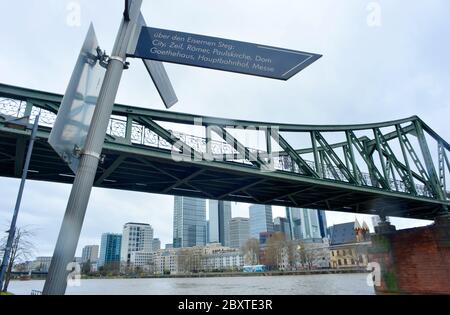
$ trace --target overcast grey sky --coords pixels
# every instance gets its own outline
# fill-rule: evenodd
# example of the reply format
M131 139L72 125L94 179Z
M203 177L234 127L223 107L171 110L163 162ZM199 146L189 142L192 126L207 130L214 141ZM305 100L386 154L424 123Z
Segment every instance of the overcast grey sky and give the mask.
M228 0L144 0L142 12L151 26L246 41L322 54L323 58L287 82L170 64L166 65L180 102L170 110L206 115L253 120L307 124L342 124L384 121L418 115L445 139L449 140L450 94L450 60L449 21L450 4L449 0L381 0L377 1L361 0L248 0L244 1ZM90 21L94 23L101 47L110 53L123 9L123 0L110 1L18 0L0 2L2 16L0 62L0 82L63 94ZM123 224L129 221L148 222L155 228L155 237L160 237L163 244L171 242L172 232L173 197L129 192L94 189L87 213L77 253L87 244L99 244L102 232L121 232ZM52 254L70 190L68 185L28 182L19 219L19 226L32 225L37 229L36 242L38 256ZM140 60L131 60L131 69L125 72L116 102L160 110L164 107ZM6 225L11 216L19 181L0 178L0 226ZM356 215L328 213L328 224L353 221ZM395 223L401 228L428 223L397 219ZM247 215L247 205L234 205L234 215ZM71 18L79 5L80 23ZM274 216L284 215L283 208L275 208Z

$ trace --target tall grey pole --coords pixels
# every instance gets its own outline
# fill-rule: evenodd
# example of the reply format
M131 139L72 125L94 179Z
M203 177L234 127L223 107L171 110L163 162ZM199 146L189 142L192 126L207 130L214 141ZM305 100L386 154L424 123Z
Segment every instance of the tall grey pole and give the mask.
M38 114L35 119L35 121L32 130L31 137L22 174L22 176L18 194L16 201L14 212L9 231L6 247L5 249L0 271L0 292L3 288L3 285L5 278L6 273L10 258L12 248L15 236L17 220L22 198L23 193L27 176L32 153L34 144L36 137L39 122L40 114Z
M67 270L69 264L73 262L90 195L93 185L106 134L107 128L125 65L127 49L130 41L134 25L137 21L143 0L133 0L130 6L129 13L130 20L123 18L108 65L104 80L93 116L92 121L87 137L85 146L81 153L79 167L73 185L60 231L46 280L43 291L43 295L65 295L69 270Z

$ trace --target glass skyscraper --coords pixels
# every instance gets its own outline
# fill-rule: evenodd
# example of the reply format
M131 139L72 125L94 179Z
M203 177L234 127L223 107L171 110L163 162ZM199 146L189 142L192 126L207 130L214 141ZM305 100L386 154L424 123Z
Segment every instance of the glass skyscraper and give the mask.
M286 210L286 216L288 221L291 237L293 240L310 239L318 239L322 238L327 237L327 225L325 211L309 209L289 208L289 206Z
M249 209L250 238L254 238L259 240L259 234L262 232L274 232L273 220L272 211L272 207L269 205L251 205Z
M302 218L301 209L295 208L291 208L287 207L286 210L286 217L288 222L290 233L291 239L294 240L300 240L303 238L302 235L302 228L301 226L302 222Z
M291 238L291 235L290 226L287 218L278 217L274 219L274 231L277 232L281 232L285 234L285 238L288 240L292 239Z
M208 242L213 243L220 243L224 246L230 246L230 222L232 217L231 206L231 202L225 201L209 200L209 237Z
M249 220L250 219L246 218L236 217L238 218L232 218L230 221L230 247L235 248L240 248L245 245L245 244L248 240L250 238L249 225Z
M100 254L98 262L99 267L107 265L113 263L119 263L120 261L122 234L105 233L102 234L100 250Z
M173 248L201 246L206 244L206 200L197 198L175 196L174 203L173 237Z

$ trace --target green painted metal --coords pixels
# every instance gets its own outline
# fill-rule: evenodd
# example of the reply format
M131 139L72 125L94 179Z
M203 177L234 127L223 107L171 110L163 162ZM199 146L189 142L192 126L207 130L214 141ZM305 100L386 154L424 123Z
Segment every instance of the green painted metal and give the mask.
M319 175L319 177L323 178L323 172L319 158L317 142L316 137L316 132L312 131L311 130L310 135L312 146L312 151L314 155L315 169L316 171ZM301 154L297 152L299 155Z
M346 153L345 151L346 158L350 160L352 166L354 177L359 184L367 185L367 181L364 179L355 159L355 155L353 147L353 145L349 131L345 131L346 139Z
M449 197L446 192L446 168L450 170L448 158L449 144L416 116L382 123L334 126L279 124L226 119L148 109L115 104L113 111L115 122L105 140L104 150L105 162L98 168L95 185L99 187L215 199L299 207L306 206L326 210L375 214L379 213L416 218L433 218L439 211L450 206ZM70 183L73 179L69 169L46 144L51 125L51 120L47 125L39 127L37 151L31 166L40 173L30 173L31 179ZM38 109L56 114L63 96L0 84L0 116L2 112L2 99L11 99L25 104L20 113L34 113ZM11 129L5 126L0 117L0 176L18 177L14 171L16 162L20 160L20 147L16 145L19 138L29 135L26 131ZM264 131L266 144L262 151L249 148L230 135L226 128L232 127ZM206 139L167 130L159 122L192 125L201 121ZM285 132L307 135L311 140L310 147L296 148L283 137ZM324 137L325 132L346 137L345 142L329 143ZM432 162L433 158L429 149L432 141L436 141L438 146L437 159L440 163L435 167ZM173 150L181 152L187 159L180 162L173 161ZM276 169L272 172L261 172L263 166L272 162ZM397 140L402 151L397 155L391 144ZM274 152L272 145L273 139L281 148L282 152ZM420 145L414 146L407 137L417 137ZM374 163L374 153L379 156L382 170ZM222 140L212 141L211 130L218 134ZM363 131L374 136L355 136L356 131ZM393 132L382 132L384 127L396 128ZM231 148L227 151L216 152L218 147ZM431 137L428 143L424 133ZM412 169L413 164L418 172Z
M116 171L119 166L123 163L126 158L126 156L124 155L119 155L109 167L104 170L102 175L96 180L95 184L98 185L102 184L104 180L108 178L114 171Z
M425 162L429 179L429 182L433 189L435 196L441 200L445 200L446 198L444 193L441 189L436 171L432 157L422 128L420 121L415 121L417 135L421 149Z
M348 134L352 143L359 153L360 155L366 163L368 167L371 177L375 180L377 185L380 185L384 189L390 190L390 187L386 179L381 174L377 168L374 163L371 155L367 151L367 146L361 143L360 141L351 130L348 130Z
M341 172L348 182L355 184L358 184L358 182L355 178L351 173L349 169L345 166L339 157L336 153L331 147L322 135L318 132L314 131L315 132L312 132L315 138L319 143L322 148L324 148L324 150L325 154L329 156L330 160L331 159Z
M252 152L228 132L227 132L225 128L220 126L210 126L211 130L213 131L218 135L236 150L238 151L240 155L239 159L245 159L250 162L259 169L261 169L265 163L259 156Z
M445 177L445 166L444 153L444 149L440 141L438 144L438 154L439 174L439 181L441 188L441 189L445 191L446 186Z
M431 184L430 183L430 179L428 173L426 172L424 167L407 136L405 132L404 133L401 127L399 127L400 135L399 141L403 142L403 143L407 150L409 154L420 174L418 177L421 181L423 183L426 185L430 192L433 192L433 188Z
M382 167L382 169L385 181L387 184L387 189L391 190L391 189L388 172L386 164L383 153L381 147L381 145L378 133L375 131L378 129L374 128L373 130L376 144L376 150L378 151L379 157Z
M278 143L292 159L292 160L296 162L300 169L307 175L312 176L316 178L320 178L319 174L309 166L307 162L296 152L284 138L280 135L279 135L278 139Z
M400 176L403 182L406 186L409 192L414 193L412 194L417 194L414 185L413 177L406 173L400 162L399 162L390 146L379 129L375 128L375 132L379 141L380 141L380 145L383 149L383 153L387 158L387 162L389 163L391 170L391 174L393 174L394 180L397 190L398 190L397 182L395 176L394 167L397 172ZM389 178L389 176L386 177Z
M338 180L342 180L341 177L336 170L336 169L331 161L325 152L322 152L322 159L325 166L333 176L334 178Z
M406 170L408 174L409 180L413 184L410 191L417 196L417 192L414 183L412 172L410 166L409 160L407 154L404 141L402 139L401 128L400 124L395 126L396 130L397 138L399 142L401 149L403 157L404 162L405 160Z

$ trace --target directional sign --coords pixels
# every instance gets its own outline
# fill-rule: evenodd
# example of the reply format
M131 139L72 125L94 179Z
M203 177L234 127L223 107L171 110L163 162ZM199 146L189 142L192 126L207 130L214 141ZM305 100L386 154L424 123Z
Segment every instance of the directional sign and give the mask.
M171 107L179 101L162 62L151 60L143 59L144 64L153 81L156 88L158 92L167 109ZM136 27L133 31L133 35L128 50L134 52L135 47L137 42L139 38L141 28L147 26L146 22L141 12L140 14L137 23Z
M98 43L92 23L91 25L77 61L68 86L59 109L57 117L48 141L53 148L68 165L75 174L78 168L79 158L77 151L83 149L99 94L105 74L105 69L98 64L96 51Z
M287 80L320 58L321 55L250 43L187 33L148 27L142 27L134 52L130 54L130 57L140 58L187 65L246 74L282 80Z

